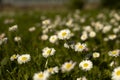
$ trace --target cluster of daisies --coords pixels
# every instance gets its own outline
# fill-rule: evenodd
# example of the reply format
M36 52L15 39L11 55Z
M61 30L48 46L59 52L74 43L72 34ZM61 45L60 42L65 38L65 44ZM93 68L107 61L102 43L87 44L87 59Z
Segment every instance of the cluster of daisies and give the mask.
M30 61L31 60L31 56L29 54L25 54L19 55L20 54L15 54L11 56L10 59L11 61L18 60L16 61L20 64L23 64Z
M69 72L73 69L74 69L74 68L76 64L76 62L70 61L68 62L64 62L66 63L62 64L61 68L57 67L59 66L47 68L46 70L35 73L33 77L33 80L48 80L50 75L58 73L60 70L62 73ZM79 66L82 70L87 71L91 70L92 67L93 69L93 63L89 60L84 60L80 62L79 65ZM79 77L81 78L77 78L77 80L82 80L80 79L85 80L83 79L87 80L88 79L84 76L83 78Z
M40 25L38 24L35 26L29 27L28 30L31 33L33 33L40 28L42 31L38 38L41 42L49 42L48 46L43 48L40 53L42 56L46 61L45 66L43 71L39 71L35 73L33 73L33 80L49 80L50 76L54 75L52 74L57 74L62 73L62 74L71 72L77 68L75 67L80 67L78 68L86 73L93 69L91 68L97 67L103 67L101 66L97 66L96 63L95 64L94 60L103 60L103 55L107 58L112 60L109 60L113 62L109 63L108 63L112 69L111 73L111 77L109 77L113 80L120 80L120 65L116 59L119 58L120 54L119 43L120 45L120 27L119 23L120 19L120 14L113 10L108 14L109 20L107 20L106 16L107 15L103 13L107 13L109 12L104 12L98 13L98 14L95 18L85 15L81 15L81 12L78 10L74 12L76 13L70 14L64 18L63 18L59 15L56 16L54 20L47 18L44 17L46 16L41 16L41 21ZM48 57L53 57L54 59L54 55L58 55L57 53L57 49L54 48L56 47L47 47L52 45L56 46L60 45L60 46L65 48L65 49L68 54L70 50L76 55L74 56L80 55L85 53L85 55L80 57L81 58L80 61L76 61L72 60L72 58L68 61L63 61L65 62L59 65L60 66L57 65L53 67L48 67L49 61ZM20 65L27 63L33 59L31 55L30 57L30 54L13 54L12 56L11 54L10 60L13 61L17 60L18 64L22 64ZM7 43L7 42L9 39L7 38L5 33L1 33L3 34L0 34L0 45ZM113 42L113 45L110 42L111 47L112 45L113 47L115 43L116 44L118 45L115 50L114 48L113 48L108 51L103 51L105 50L108 45L109 41ZM14 25L8 28L9 33L10 32L16 32L18 29L18 25ZM75 80L89 80L89 77L85 75L79 76L74 77L77 79ZM22 38L19 36L15 36L14 38L14 42L22 42ZM15 20L10 20L6 19L4 23L6 24L15 22L13 21ZM61 50L61 54L58 54L64 56L64 54L61 49L58 50ZM85 25L86 22L90 22L89 24ZM88 54L88 56L86 59L86 54ZM103 52L107 52L108 54L103 53ZM98 44L96 45L93 44ZM102 49L99 48L104 48Z

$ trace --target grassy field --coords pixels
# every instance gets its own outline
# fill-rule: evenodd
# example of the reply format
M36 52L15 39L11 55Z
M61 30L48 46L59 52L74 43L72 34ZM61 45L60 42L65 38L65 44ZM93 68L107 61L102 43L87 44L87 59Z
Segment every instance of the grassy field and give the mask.
M49 12L45 11L44 12L38 11L4 11L0 13L0 80L120 80L120 24L120 11L114 10L87 11L81 11L77 10L72 12L70 11L61 12L59 11L54 12L50 11Z

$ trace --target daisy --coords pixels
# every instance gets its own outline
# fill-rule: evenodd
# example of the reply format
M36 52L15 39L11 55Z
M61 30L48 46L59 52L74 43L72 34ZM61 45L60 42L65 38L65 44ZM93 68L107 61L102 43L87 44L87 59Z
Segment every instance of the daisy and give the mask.
M17 42L21 41L21 37L17 36L14 38L15 43L16 42Z
M83 77L77 78L77 80L87 80L87 79L84 75Z
M41 36L41 40L47 40L48 39L48 35L44 34Z
M51 21L49 19L42 21L43 26L44 25L46 25L50 24Z
M31 58L29 54L22 54L24 55L20 55L17 60L19 64L22 64L27 62L31 60Z
M33 79L34 80L48 80L49 76L49 72L45 71L44 72L40 71L42 72L36 73L34 74Z
M35 27L31 27L28 29L30 33L31 32L32 32L36 30L36 28Z
M16 31L18 27L18 25L14 25L11 27L9 27L9 31Z
M106 42L109 40L106 36L103 40Z
M61 68L62 72L69 72L70 71L75 67L76 63L76 62L71 61L69 62L65 62L62 66Z
M116 61L112 61L109 65L111 67L115 66L113 65L118 65Z
M113 33L118 33L120 30L119 28L114 28L113 31Z
M42 52L43 57L48 58L46 57L50 56L54 55L56 50L53 48L49 48L47 47L42 50L43 54Z
M79 41L75 46L75 51L81 52L86 49L86 44L85 43L81 44Z
M65 30L60 30L62 31L58 32L58 38L62 40L67 39L69 39L71 36L71 31L68 29L63 29Z
M90 37L92 38L96 36L96 32L92 31L90 31L89 36Z
M0 34L0 39L3 39L6 35L7 34L4 33Z
M87 26L83 27L83 28L85 32L89 32L93 30L92 29L91 26Z
M108 53L110 57L111 56L118 57L120 53L120 50L116 49L118 50L109 51Z
M70 46L66 43L64 43L64 47L69 49Z
M72 27L73 23L73 19L70 19L70 20L66 22L66 24L68 27Z
M117 35L116 34L112 34L107 37L111 40L113 40L117 38Z
M118 67L114 69L112 73L112 80L120 80L120 67Z
M104 25L100 22L96 22L93 26L94 26L96 31L99 31L103 29Z
M1 39L0 40L0 45L2 45L2 44L7 42L8 38L6 37Z
M100 55L100 53L96 52L93 53L93 58L98 58Z
M88 71L89 70L93 67L93 63L89 60L82 60L84 61L80 62L79 67L83 69L82 70Z
M104 25L102 32L105 33L109 32L111 30L112 26L108 25L106 25L105 27Z
M15 54L11 56L10 59L12 61L13 61L19 57L18 53L17 55Z
M53 74L58 73L59 69L57 66L55 67L51 67L46 70L51 74Z
M56 35L52 35L49 39L49 40L51 43L55 43L58 39L58 38Z
M81 37L79 38L83 41L85 41L88 37L87 33L83 33Z

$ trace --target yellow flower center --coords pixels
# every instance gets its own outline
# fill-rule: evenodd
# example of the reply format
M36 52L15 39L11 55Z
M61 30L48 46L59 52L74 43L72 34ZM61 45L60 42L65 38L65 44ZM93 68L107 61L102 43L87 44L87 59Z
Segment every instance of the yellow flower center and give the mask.
M56 38L52 37L52 41L53 40Z
M87 67L88 67L88 63L86 63L82 66Z
M50 54L52 50L50 49L48 50L47 51L48 56Z
M96 57L99 55L96 53L94 53L93 56Z
M83 46L81 45L78 47L81 49L83 49Z
M66 66L67 69L71 68L72 64L68 63Z
M115 75L120 76L120 70L115 73L117 74Z
M117 54L117 51L112 51L112 54Z
M64 36L68 33L64 32L63 31L62 36Z
M86 38L85 34L84 36L83 34L83 38Z
M18 57L15 55L13 55L12 58L16 59Z
M53 68L49 68L48 71L51 72L53 71Z
M22 60L25 61L27 60L27 57L22 57Z
M45 76L41 73L39 73L38 76L39 78L43 78Z

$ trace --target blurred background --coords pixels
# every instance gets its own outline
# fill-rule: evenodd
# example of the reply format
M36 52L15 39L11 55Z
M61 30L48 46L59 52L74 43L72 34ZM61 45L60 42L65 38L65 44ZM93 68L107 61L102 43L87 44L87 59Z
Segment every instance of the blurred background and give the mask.
M120 0L0 0L0 8L1 10L6 9L11 9L15 8L13 9L17 8L30 9L37 8L42 10L43 8L43 10L46 9L54 9L52 8L57 9L94 9L103 8L118 9L120 8Z

